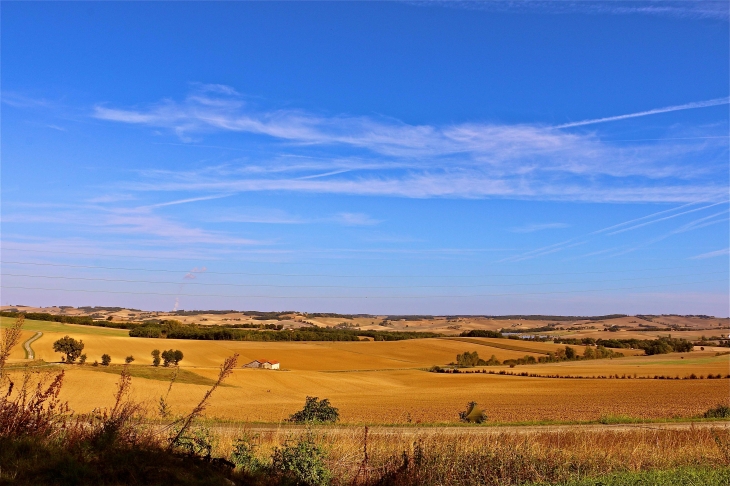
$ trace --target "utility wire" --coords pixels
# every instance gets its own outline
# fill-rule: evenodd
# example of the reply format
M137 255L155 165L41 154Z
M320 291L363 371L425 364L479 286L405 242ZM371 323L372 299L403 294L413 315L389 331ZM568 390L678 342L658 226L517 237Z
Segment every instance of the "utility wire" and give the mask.
M214 271L196 272L185 270L152 269L148 268L115 267L84 265L11 261L3 260L1 264L10 264L72 268L135 271L162 273L202 273L218 275L272 276L287 277L315 277L338 278L469 278L492 277L523 277L596 274L617 273L628 271L644 272L649 271L679 269L687 268L686 266L678 267L669 267L642 269L575 272L549 273L517 274L493 274L471 275L364 275L330 274L300 274L278 273L238 272L218 272Z
M487 294L453 295L390 296L283 296L261 295L239 295L205 294L173 293L116 291L77 289L46 288L19 286L1 286L6 289L16 289L73 292L117 294L175 296L204 297L249 298L290 299L417 299L450 298L491 297L537 295L570 294L576 293L599 292L622 290L631 290L683 285L704 283L727 282L726 278L725 279L711 280L688 282L679 282L644 286L564 291L535 292L515 293Z
M130 283L139 283L173 285L221 286L246 287L298 288L337 288L360 289L397 289L420 288L469 288L550 285L586 284L597 283L643 280L658 278L673 278L725 274L726 270L714 272L656 276L641 277L618 279L611 279L588 281L548 282L512 283L479 284L475 285L418 285L396 286L355 286L333 285L294 285L260 284L214 283L206 283L186 281L159 281L103 278L73 277L61 276L3 273L2 276L54 279L109 282Z

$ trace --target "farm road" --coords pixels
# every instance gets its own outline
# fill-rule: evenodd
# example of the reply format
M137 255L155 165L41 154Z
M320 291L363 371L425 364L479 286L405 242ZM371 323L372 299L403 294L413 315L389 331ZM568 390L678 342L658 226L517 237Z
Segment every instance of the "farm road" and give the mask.
M23 347L25 351L26 355L26 359L35 359L34 352L31 347L31 344L43 336L42 332L38 331L35 335L30 338L23 343Z
M468 434L478 434L482 435L512 433L544 433L586 431L617 431L622 432L634 430L684 430L694 428L730 428L730 422L724 421L704 421L700 422L676 422L632 424L576 424L538 425L472 426L432 426L428 427L406 426L385 426L373 425L369 426L369 434L376 435L404 435L409 436L443 434L453 435ZM281 432L301 430L306 430L306 426L289 425L249 424L222 424L212 425L213 428L228 429L244 428L258 432ZM311 427L319 429L324 432L351 434L364 428L364 426L333 426Z

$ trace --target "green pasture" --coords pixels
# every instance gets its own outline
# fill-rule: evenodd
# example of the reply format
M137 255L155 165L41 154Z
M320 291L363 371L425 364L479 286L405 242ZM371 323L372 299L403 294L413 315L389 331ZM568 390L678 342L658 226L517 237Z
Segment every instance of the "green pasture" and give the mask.
M47 321L30 320L26 319L22 330L32 331L51 332L84 335L95 335L114 336L121 337L128 336L129 331L124 329L117 329L73 324L69 324ZM7 317L0 317L0 328L9 327L14 323L15 319Z

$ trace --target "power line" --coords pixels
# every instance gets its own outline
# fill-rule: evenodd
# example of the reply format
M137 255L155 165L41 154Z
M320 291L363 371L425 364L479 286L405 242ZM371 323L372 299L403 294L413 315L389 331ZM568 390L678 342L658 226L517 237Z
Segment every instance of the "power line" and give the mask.
M100 290L48 288L17 286L2 286L2 288L9 289L42 290L49 291L115 294L144 295L179 296L200 297L252 298L289 299L417 299L450 298L491 297L537 295L567 294L623 290L633 290L693 284L720 282L727 282L726 279L713 280L659 284L646 286L628 287L564 291L537 292L463 295L432 295L410 296L313 296L283 296L261 295L238 295L171 293L151 292L111 291Z
M175 261L188 260L199 260L211 257L209 255L205 255L178 257L152 256L106 253L96 253L92 255L82 252L70 252L46 250L25 249L3 246L2 249L12 251L47 254L74 255L88 257L92 256L102 258L112 257L115 258L141 259L164 260L171 260ZM315 263L303 262L285 262L277 261L255 260L239 259L234 261L258 264L293 265L339 266L346 265L346 262L340 263L335 263L319 262ZM376 264L367 264L369 266ZM215 261L223 261L217 259ZM232 261L228 259L224 261Z
M516 274L493 274L471 275L355 275L333 274L300 274L278 273L238 272L220 272L212 271L198 272L207 274L222 275L265 276L292 277L315 277L338 278L471 278L494 277L525 277L571 275L605 274L610 273L619 273L629 271L643 272L650 271L678 269L686 268L685 265L680 267L668 267L641 269L574 272L550 273ZM8 261L0 261L3 264L12 264L38 266L73 268L151 272L162 273L191 273L191 270L178 270L101 266L30 262Z
M176 285L218 286L251 287L292 288L337 288L360 289L397 289L420 288L470 288L551 285L588 284L595 283L629 281L653 279L657 276L616 279L609 279L589 281L547 282L513 283L503 283L468 285L418 285L396 286L356 286L334 285L294 285L260 284L214 283L208 283L185 281L159 281L103 278L73 277L64 276L3 273L2 276L71 280L129 283L142 283L153 284ZM660 278L673 278L722 274L727 273L726 269L714 272L673 275L664 275Z

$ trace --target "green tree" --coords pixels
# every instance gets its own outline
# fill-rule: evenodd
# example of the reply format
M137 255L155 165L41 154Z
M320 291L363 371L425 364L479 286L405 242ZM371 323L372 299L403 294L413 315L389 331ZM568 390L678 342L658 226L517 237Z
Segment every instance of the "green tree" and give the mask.
M167 367L171 364L178 365L181 360L183 359L183 355L182 351L170 349L162 352L161 355L163 362L163 366Z
M129 364L133 362L135 359L132 355L125 357L125 363Z
M103 366L107 366L111 363L111 359L110 355L106 354L103 354L101 358L101 363Z
M572 360L576 359L577 355L576 351L572 348L567 346L565 348L565 356L567 360Z
M83 341L78 341L72 338L67 335L53 343L53 347L54 351L65 354L65 361L68 363L72 363L80 356L84 346Z
M153 358L153 366L157 367L158 366L159 366L161 361L160 356L160 350L156 349L151 352L151 354Z
M79 363L80 365L84 365L87 359L87 355L85 354L81 354L79 357Z
M289 421L294 423L317 422L336 422L340 419L338 409L334 407L330 404L329 399L318 400L318 397L314 397L306 396L305 405L303 409L290 416Z

